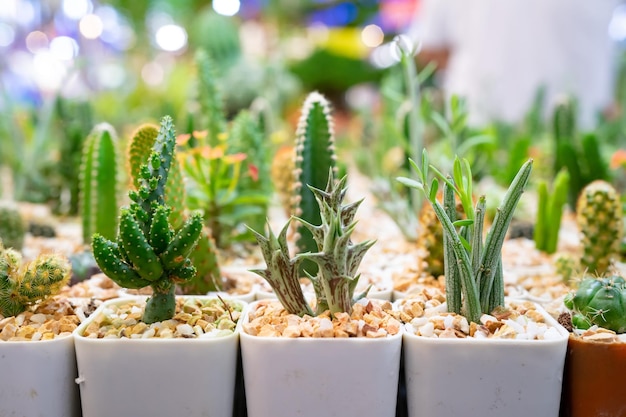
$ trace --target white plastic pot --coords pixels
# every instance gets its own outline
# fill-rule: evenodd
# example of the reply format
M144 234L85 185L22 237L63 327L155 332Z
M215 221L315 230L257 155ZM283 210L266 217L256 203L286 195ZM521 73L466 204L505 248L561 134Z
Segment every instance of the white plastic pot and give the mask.
M240 338L248 417L277 417L362 416L395 417L402 337L401 333L381 339L359 338L296 338L262 337L249 335L242 331ZM253 310L258 301L248 307ZM247 321L247 314L242 321Z
M203 416L232 417L238 347L239 323L233 334L221 337L184 339L94 339L81 336L84 330L94 318L108 306L117 303L127 303L128 299L107 301L74 332L79 376L76 381L80 387L83 417L108 417L115 416L152 417L156 416L199 417Z
M73 337L69 336L45 341L30 341L0 342L0 416L33 417L76 417L80 415L80 408L78 389L74 382L77 374Z
M537 310L542 312L547 323L558 330L560 338L552 340L479 339L469 338L457 339L421 337L406 331L403 336L408 410L409 417L447 417L470 416L493 417L558 417L565 355L569 333L538 305Z

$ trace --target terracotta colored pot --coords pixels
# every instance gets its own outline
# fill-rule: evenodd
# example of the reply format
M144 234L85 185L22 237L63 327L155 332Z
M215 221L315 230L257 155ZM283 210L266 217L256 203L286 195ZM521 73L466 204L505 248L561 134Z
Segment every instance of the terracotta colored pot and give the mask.
M626 417L626 386L624 382L626 375L626 343L605 343L581 340L579 337L569 336L565 367L561 416L566 417Z

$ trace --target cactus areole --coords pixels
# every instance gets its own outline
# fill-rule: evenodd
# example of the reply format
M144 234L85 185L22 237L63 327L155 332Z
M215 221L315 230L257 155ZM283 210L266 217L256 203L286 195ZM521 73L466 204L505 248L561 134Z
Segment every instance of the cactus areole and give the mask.
M173 318L175 311L175 287L177 283L187 281L195 276L196 270L188 257L198 240L202 230L202 217L200 213L194 213L176 231L172 226L169 219L171 209L165 202L165 189L175 150L175 133L171 118L167 116L162 120L159 132L147 162L140 167L138 191L129 191L131 205L121 210L118 235L116 241L111 241L98 234L93 235L92 247L96 261L103 272L122 287L134 289L138 289L150 286L153 292L146 305L142 321L148 324Z

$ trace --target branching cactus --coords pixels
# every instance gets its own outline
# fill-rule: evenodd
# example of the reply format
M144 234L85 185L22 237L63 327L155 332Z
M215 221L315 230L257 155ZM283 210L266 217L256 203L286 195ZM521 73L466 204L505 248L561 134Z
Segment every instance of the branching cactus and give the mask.
M593 324L620 333L626 333L626 282L622 276L613 275L606 277L584 277L576 291L568 294L564 300L565 306L573 312L572 323L577 329L589 329Z
M21 255L13 249L6 249L0 243L0 315L5 317L18 315L32 305L50 296L56 295L70 281L71 271L71 266L68 260L57 255L49 254L41 254L33 261L23 264Z
M2 206L0 209L0 240L6 247L15 249L16 250L21 250L23 246L26 229L25 222L18 208L10 206Z
M418 181L403 177L397 179L403 184L422 191L430 202L444 230L444 268L446 279L446 295L448 311L464 315L470 321L477 322L482 314L492 312L495 307L504 305L504 285L502 269L501 249L516 207L529 179L532 168L532 160L527 161L519 170L502 201L491 226L483 243L483 229L485 216L486 200L484 196L480 196L474 208L472 197L472 177L470 165L466 160L455 159L453 169L453 178L446 177L435 168L429 165L428 156L424 150L420 167L411 159L411 163L418 174ZM436 197L440 183L436 177L428 184L428 175L431 168L443 182L443 204L438 201ZM459 197L466 219L456 221L456 208L455 196Z
M306 98L298 124L296 134L295 181L293 188L293 213L308 223L317 224L321 221L320 210L313 192L305 184L322 190L328 182L330 170L336 176L336 161L334 135L334 124L332 119L330 105L324 96L314 91ZM303 225L298 225L297 230L298 236L296 240L297 249L299 253L318 251L318 246L310 231ZM314 275L316 269L313 264L304 264L304 268Z
M555 253L558 242L558 237L564 205L567 204L569 179L569 173L565 170L561 170L555 178L552 193L549 193L547 181L542 181L538 183L538 205L536 222L534 232L534 239L536 248L549 254Z
M597 180L586 186L582 191L578 199L576 207L576 217L578 226L582 235L581 242L583 249L583 255L581 261L582 267L587 269L591 274L605 275L611 265L612 261L618 257L623 233L623 216L620 198L613 186L605 181Z
M254 232L261 247L267 268L253 271L266 279L272 287L286 310L290 313L300 315L313 314L303 295L299 279L298 264L305 259L317 263L319 271L316 276L309 275L315 288L318 314L329 309L332 315L341 312L350 313L355 299L354 293L360 276L357 271L365 253L376 242L368 240L355 245L351 240L351 236L356 226L355 215L362 200L351 204L342 205L346 190L346 177L336 182L331 170L325 191L309 186L310 190L314 193L321 215L321 224L316 226L300 218L295 218L311 231L320 250L314 252L300 253L292 259L289 254L286 238L289 222L284 227L277 238L270 229L268 237Z
M116 235L118 206L118 171L117 136L113 127L105 122L95 126L84 143L80 169L80 206L82 221L84 242L89 243L94 233L98 233L108 239L114 239Z
M160 130L148 160L140 169L140 186L137 191L131 190L128 194L132 202L130 206L122 209L117 240L114 242L99 234L94 235L92 245L95 259L102 271L122 287L136 289L151 286L153 293L146 305L142 320L148 324L172 318L175 312L175 288L177 283L186 281L195 277L196 271L188 257L195 246L202 231L202 216L196 212L190 216L178 230L174 230L169 220L170 208L165 202L165 189L175 152L176 138L171 118L167 116L162 119Z

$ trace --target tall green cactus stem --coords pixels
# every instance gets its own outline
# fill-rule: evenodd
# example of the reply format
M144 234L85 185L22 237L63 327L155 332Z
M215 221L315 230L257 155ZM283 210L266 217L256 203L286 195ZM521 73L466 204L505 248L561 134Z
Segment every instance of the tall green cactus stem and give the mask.
M318 227L298 217L298 219L312 234L320 250L316 252L299 254L300 258L310 260L316 263L319 269L317 276L310 276L317 291L316 296L318 300L324 300L332 315L341 312L351 313L355 290L360 276L357 272L360 264L366 252L374 245L375 241L365 241L355 244L351 241L351 236L356 227L355 214L362 200L346 205L342 204L347 190L345 187L347 179L345 176L340 180L336 182L331 169L325 191L309 186L314 195L319 206L321 217L321 223Z
M329 181L329 169L336 175L336 161L334 137L334 127L329 103L323 95L313 92L308 95L303 105L296 132L296 155L295 180L292 203L293 207L293 213L308 223L317 224L321 221L320 210L313 192L307 186L323 189ZM321 249L317 244L310 231L302 225L297 226L298 237L296 242L298 253L315 252ZM308 263L301 266L312 274L316 274L315 264Z
M554 181L552 192L549 193L548 186L546 181L540 181L538 185L538 204L537 215L534 232L534 239L537 249L549 254L555 253L557 248L558 238L563 210L563 206L567 203L569 183L569 174L566 170L562 169L557 175Z
M435 168L429 165L427 152L423 151L421 168L411 159L411 163L418 174L418 181L403 177L397 179L403 184L422 191L431 203L436 214L444 229L446 253L454 253L454 262L450 266L451 256L445 256L446 271L453 267L459 276L460 288L448 288L447 298L454 292L454 307L458 308L456 301L460 298L457 293L462 292L462 309L453 311L459 314L463 313L470 321L478 322L482 313L490 313L495 307L504 305L504 285L501 266L501 249L513 214L530 176L532 168L532 160L527 161L519 170L502 201L483 243L482 237L486 202L484 197L479 198L475 208L472 207L472 181L471 168L466 160L455 159L453 178L445 177ZM454 221L449 214L450 209L445 207L436 199L439 183L437 177L428 185L428 176L430 168L436 173L438 178L444 182L444 200L447 206L455 207L450 198L445 196L448 187L454 190L455 195L459 196L467 219Z
M117 136L113 127L105 122L95 126L87 138L84 144L80 170L80 206L82 221L84 242L89 243L94 233L98 233L108 239L115 238L117 226L118 200L118 172Z
M26 230L25 222L17 207L7 206L2 206L0 209L0 240L4 245L5 247L12 248L19 251L22 249Z
M98 265L103 272L122 287L137 289L150 286L154 294L148 299L142 320L148 324L173 318L175 311L175 285L192 279L196 274L196 270L188 257L195 246L202 231L203 220L201 214L193 213L178 230L174 230L169 220L170 208L165 202L165 188L175 155L176 137L171 117L167 116L162 119L161 126L150 155L139 171L139 189L129 191L129 197L132 202L129 208L122 208L117 241L113 242L98 234L94 235L92 245L94 256Z
M215 67L212 57L203 49L198 49L195 56L195 61L198 73L198 89L197 96L201 113L199 125L208 130L208 144L213 147L219 143L218 136L226 131L226 117L224 113L224 107L221 94L218 85L217 73Z
M69 281L71 274L71 266L68 260L57 255L49 254L41 254L34 260L24 265L21 255L13 249L5 249L0 243L0 315L5 317L18 315L32 305L50 296L56 295Z
M623 232L623 211L619 195L611 184L605 181L597 180L586 186L580 194L576 207L576 220L581 233L581 242L583 249L583 255L581 259L582 267L587 269L591 273L601 275L607 272L613 260L618 258Z
M130 176L136 189L140 188L140 171L141 165L145 163L151 152L159 132L158 126L151 124L144 124L137 129L132 136L128 146L128 160ZM185 191L183 177L179 161L173 160L170 169L165 191L165 202L171 209L169 220L174 229L178 229L182 224L184 220L185 204Z
M564 156L558 151L565 146L562 144L573 143L576 139L576 106L572 99L564 99L557 104L553 113L553 137L555 142L554 163L554 173L556 174L561 171L565 164Z
M577 290L567 295L564 300L565 306L573 312L572 323L576 328L585 329L595 325L612 330L618 333L626 333L626 282L622 276L613 275L606 277L585 277L581 282Z

